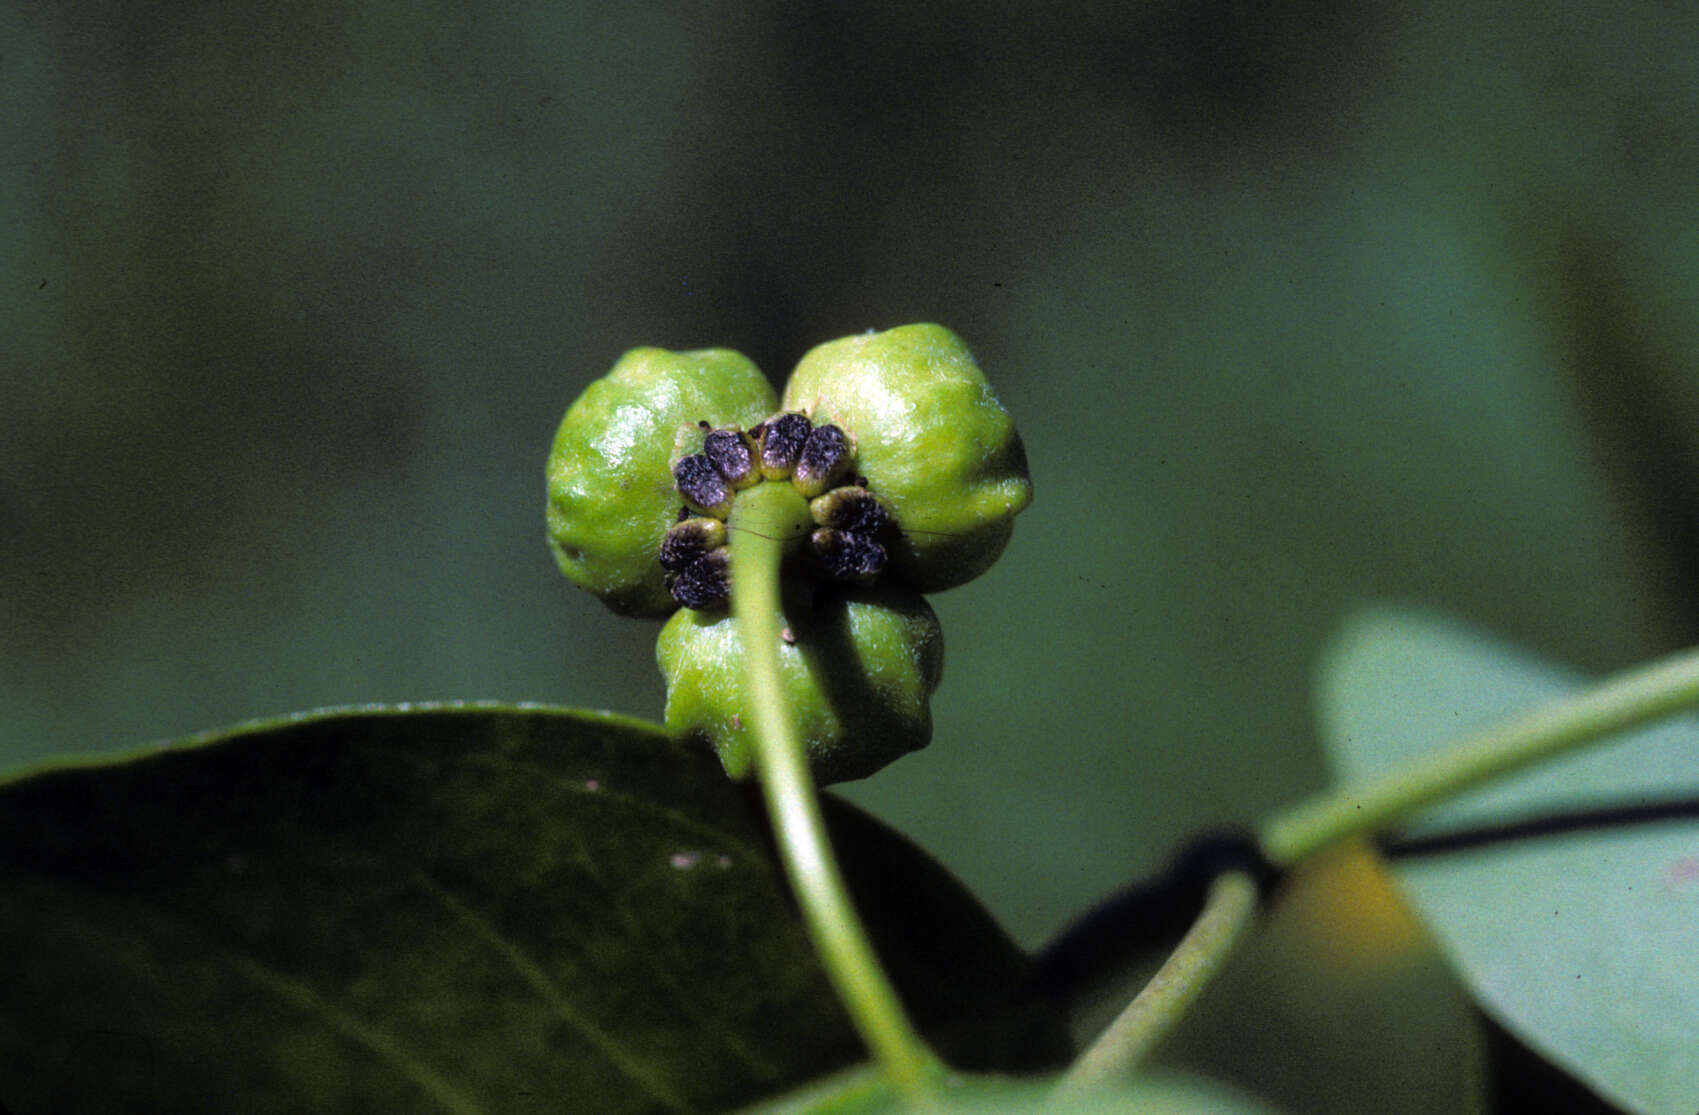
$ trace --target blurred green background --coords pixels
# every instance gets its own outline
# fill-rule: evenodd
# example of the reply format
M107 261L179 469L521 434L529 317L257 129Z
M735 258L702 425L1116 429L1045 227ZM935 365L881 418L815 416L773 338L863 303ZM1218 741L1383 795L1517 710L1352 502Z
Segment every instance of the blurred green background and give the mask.
M1699 637L1699 205L1699 17L1658 4L1141 3L985 4L192 3L5 0L0 6L0 547L0 761L93 751L314 705L456 697L540 700L659 715L652 625L617 619L558 577L542 539L542 460L565 405L631 345L736 347L781 381L808 346L847 333L933 319L965 336L1022 427L1038 493L1002 563L978 582L935 599L950 649L933 747L846 791L943 858L1030 945L1207 823L1250 820L1325 781L1308 711L1309 670L1328 631L1356 601L1387 597L1447 607L1585 669L1608 670ZM1359 1000L1265 1012L1256 1038L1323 1074ZM1233 985L1263 1007L1309 980ZM1217 1031L1193 1042L1205 1057L1251 1040ZM1299 1086L1244 1076L1295 1103ZM1456 1008L1429 972L1424 994Z

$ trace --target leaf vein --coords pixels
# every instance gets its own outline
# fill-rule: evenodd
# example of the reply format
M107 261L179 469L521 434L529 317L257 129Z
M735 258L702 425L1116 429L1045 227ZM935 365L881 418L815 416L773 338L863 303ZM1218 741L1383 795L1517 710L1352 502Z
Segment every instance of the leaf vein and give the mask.
M305 985L258 961L230 951L226 956L236 972L305 1012L318 1018L346 1039L387 1060L447 1110L462 1115L483 1115L484 1107L460 1092L440 1074L408 1051L391 1035L324 1000Z
M577 1009L561 992L540 965L530 958L521 947L510 940L488 920L422 870L413 875L417 885L470 929L509 964L516 974L541 997L558 1018L570 1026L643 1090L671 1110L690 1114L695 1110L665 1083L660 1073Z

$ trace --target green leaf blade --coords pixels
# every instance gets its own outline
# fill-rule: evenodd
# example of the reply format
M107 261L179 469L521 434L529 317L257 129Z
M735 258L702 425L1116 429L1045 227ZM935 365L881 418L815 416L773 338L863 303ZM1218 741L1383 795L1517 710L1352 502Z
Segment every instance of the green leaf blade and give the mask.
M41 771L0 786L0 1098L25 1110L371 1111L711 1111L756 1099L862 1056L796 921L754 797L726 780L712 757L636 722L567 710L448 706L331 713L258 724L103 766ZM974 906L957 920L996 946L1002 936ZM929 978L953 988L965 978L919 959ZM932 1014L974 1035L948 1004ZM888 842L885 865L919 853ZM1023 970L1016 954L1002 957L1007 973ZM926 888L952 886L934 871Z
M1483 1006L1533 1047L1629 1111L1689 1115L1699 1104L1699 922L1696 829L1691 820L1551 834L1534 839L1489 841L1472 848L1396 862L1393 872ZM1348 784L1386 773L1467 734L1584 687L1577 676L1434 617L1384 610L1359 615L1336 642L1323 671L1319 699L1323 733L1341 781ZM1412 831L1418 834L1500 826L1590 807L1655 805L1699 790L1699 728L1685 719L1633 733L1470 792L1423 813Z
M1198 1077L1168 1073L1142 1073L1136 1078L1059 1098L1056 1080L1015 1080L1007 1078L962 1076L951 1080L932 1115L1278 1115L1276 1108L1223 1083ZM845 1073L743 1111L740 1115L899 1115L915 1111L870 1068Z

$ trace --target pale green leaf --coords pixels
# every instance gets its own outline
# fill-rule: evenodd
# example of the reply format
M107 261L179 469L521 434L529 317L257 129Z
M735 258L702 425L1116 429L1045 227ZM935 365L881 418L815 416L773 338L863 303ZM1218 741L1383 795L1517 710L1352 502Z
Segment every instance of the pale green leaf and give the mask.
M1692 1115L1699 1102L1699 829L1690 817L1658 823L1585 829L1530 838L1495 840L1466 849L1398 860L1396 876L1483 1007L1532 1047L1617 1104L1648 1115ZM1365 780L1430 753L1450 741L1585 686L1576 675L1445 620L1414 613L1378 610L1358 616L1335 642L1321 676L1319 701L1322 730L1341 782ZM1655 806L1699 793L1699 726L1683 719L1600 744L1459 797L1422 815L1415 830L1428 833L1508 824L1587 808Z

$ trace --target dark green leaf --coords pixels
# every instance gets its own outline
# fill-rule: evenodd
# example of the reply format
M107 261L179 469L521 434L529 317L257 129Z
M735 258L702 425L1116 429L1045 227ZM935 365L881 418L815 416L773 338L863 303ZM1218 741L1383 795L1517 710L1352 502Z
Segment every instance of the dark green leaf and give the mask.
M1586 829L1532 839L1490 841L1468 850L1398 861L1397 876L1484 1007L1527 1043L1617 1103L1638 1112L1692 1115L1699 1104L1699 831L1688 822ZM1324 733L1342 780L1368 779L1456 738L1583 687L1579 678L1447 622L1403 613L1373 612L1356 619L1336 642L1322 679L1320 701ZM1421 828L1430 832L1494 826L1592 806L1646 806L1699 790L1699 728L1685 720L1602 744L1459 798L1423 815Z
M815 962L770 849L757 794L727 782L713 758L629 719L536 707L438 706L321 713L253 725L96 765L38 771L0 786L0 1100L21 1112L709 1111L751 1101L865 1056ZM859 894L880 899L897 879L905 901L869 909L906 996L942 1051L977 1067L1056 1058L1063 1041L1057 1018L1011 1006L1025 960L944 872L876 823L834 802L829 809Z

